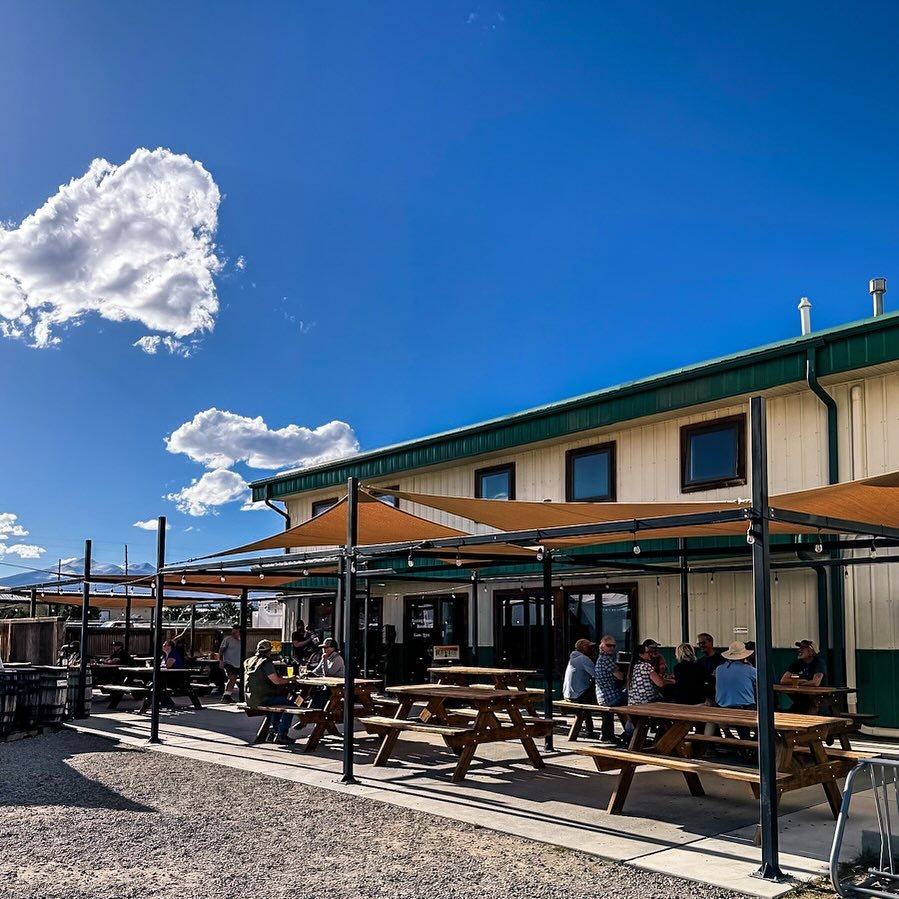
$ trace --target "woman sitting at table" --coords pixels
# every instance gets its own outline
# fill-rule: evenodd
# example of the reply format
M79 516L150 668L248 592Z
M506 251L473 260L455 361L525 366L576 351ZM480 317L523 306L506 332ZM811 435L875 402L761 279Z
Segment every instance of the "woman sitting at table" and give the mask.
M675 680L673 676L668 673L666 660L661 654L657 653L651 658L651 663L653 670L658 677L662 680L662 684L659 688L663 701L671 702L675 702Z
M171 669L181 669L185 668L184 658L181 652L172 641L167 640L162 645L162 663L164 668Z
M684 642L677 646L675 651L676 663L673 674L675 683L672 693L672 698L675 703L693 705L704 705L706 700L706 675L702 666L697 662L694 648L690 643Z

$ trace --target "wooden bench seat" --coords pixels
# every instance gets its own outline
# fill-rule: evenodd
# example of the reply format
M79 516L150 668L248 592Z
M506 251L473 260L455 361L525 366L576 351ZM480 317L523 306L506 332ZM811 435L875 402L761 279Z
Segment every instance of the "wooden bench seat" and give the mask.
M610 706L587 703L581 703L565 699L553 701L553 708L565 715L573 714L575 719L570 728L567 738L570 742L575 742L579 736L587 715L596 714L613 713L618 715L623 722L627 714L627 706Z
M447 725L426 723L419 720L410 720L398 719L382 716L367 716L360 721L369 733L381 733L389 730L406 731L437 734L441 736L456 736L474 732L472 728L468 726Z
M842 759L852 761L857 761L877 757L878 753L855 750L848 750L840 748L835 748L827 745L825 748L826 753L829 758ZM806 746L794 746L793 753L811 754L811 749Z
M684 739L684 743L699 743L724 746L747 749L758 749L758 740L746 739L699 734L688 734Z
M834 716L846 720L851 723L852 728L857 731L864 725L870 725L880 717L878 714L866 713L860 713L840 712Z
M709 774L726 779L755 784L759 784L759 772L750 768L704 760L659 755L651 752L640 752L623 749L599 747L577 747L574 752L591 757L600 771L616 770L626 765L644 765L666 768L688 774ZM791 775L779 772L775 775L778 781L789 779Z
M142 700L145 704L151 697L152 692L151 688L131 685L105 685L100 688L103 694L109 695L110 699L108 709L112 710L116 709L121 701L126 695L131 694L135 700Z

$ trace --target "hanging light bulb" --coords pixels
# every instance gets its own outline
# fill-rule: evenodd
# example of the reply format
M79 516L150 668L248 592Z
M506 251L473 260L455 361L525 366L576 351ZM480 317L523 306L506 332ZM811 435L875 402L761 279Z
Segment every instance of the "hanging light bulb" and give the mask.
M641 552L641 548L637 542L636 532L634 532L633 554L638 556Z
M817 537L816 543L814 548L815 552L819 554L823 552L823 546L820 532L819 530Z
M543 546L539 546L536 552L536 560L541 563L545 557L545 550Z
M776 586L779 582L778 574L779 573L775 572L774 577L774 582Z
M407 566L410 568L414 567L414 561L411 549L408 554L407 561Z
M220 576L220 581L221 583L225 583L226 579L224 574L223 572Z
M710 576L710 585L714 585L715 581L714 571Z
M259 578L260 580L264 580L265 576L264 572L260 572L259 574Z
M746 540L747 544L752 545L755 543L755 536L752 530L752 525L750 524L747 529L746 536Z
M657 589L660 589L660 579L657 575L656 581L656 585Z
M185 586L186 582L187 584L186 577L183 573L180 579L180 584Z
M876 546L873 537L872 540L870 550L870 558L876 558L877 553L876 550Z
M457 552L456 556L455 557L455 564L458 568L462 566L462 560L461 555Z
M308 568L304 568L302 572L302 573L304 577L308 576L309 572Z

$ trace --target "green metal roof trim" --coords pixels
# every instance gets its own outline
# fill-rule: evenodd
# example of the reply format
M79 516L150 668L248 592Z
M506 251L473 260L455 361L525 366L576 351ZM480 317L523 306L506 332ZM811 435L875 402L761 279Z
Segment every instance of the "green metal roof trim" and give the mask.
M281 498L291 494L345 485L350 475L365 480L384 478L400 472L461 460L653 415L778 387L805 379L807 349L817 347L817 370L820 378L899 359L899 312L818 332L632 382L500 418L365 453L293 473L252 482L253 501Z

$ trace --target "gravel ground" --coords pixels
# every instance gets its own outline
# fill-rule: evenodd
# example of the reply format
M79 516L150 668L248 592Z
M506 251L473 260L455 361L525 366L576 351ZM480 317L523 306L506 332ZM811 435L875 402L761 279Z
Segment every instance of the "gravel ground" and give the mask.
M118 747L100 738L64 732L0 745L0 896L4 899L184 899L241 899L248 896L299 899L357 897L481 897L485 899L606 896L669 899L724 899L738 894L600 861L593 857L378 803L159 753Z

